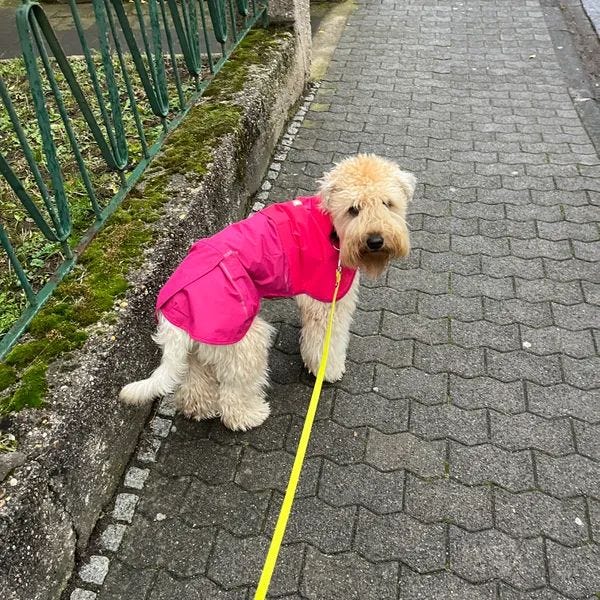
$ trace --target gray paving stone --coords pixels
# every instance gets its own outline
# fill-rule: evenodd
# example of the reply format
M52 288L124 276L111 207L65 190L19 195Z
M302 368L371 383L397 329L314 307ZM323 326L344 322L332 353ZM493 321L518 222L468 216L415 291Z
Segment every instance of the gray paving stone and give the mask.
M440 522L448 522L456 524L465 529L475 531L492 527L492 500L490 487L484 486L468 486L449 479L424 480L409 473L406 484L406 512L423 522L431 523Z
M516 350L521 348L519 330L517 324L498 325L485 321L477 321L464 323L458 320L452 320L451 325L451 336L452 342L466 348L478 348L487 347L502 351Z
M246 536L260 533L267 510L270 497L270 492L249 492L231 482L218 486L212 486L198 480L194 480L181 503L180 516L182 520L194 528L203 527L223 527L232 533L239 536Z
M522 329L522 340L532 345L527 350L537 354L549 354L562 353L577 358L593 357L596 353L591 332L586 330L572 331L556 327L550 327L538 329L532 329L524 327Z
M250 585L256 582L261 570L268 547L268 538L261 536L256 536L240 539L230 534L225 530L220 530L216 538L206 573L211 580L228 589L244 585Z
M181 581L165 572L160 572L148 600L179 600L184 598L192 600L244 600L246 597L246 590L241 590L225 591L221 589L214 583L207 578L201 577Z
M389 515L376 515L362 508L359 512L357 529L354 544L355 549L362 555L374 562L397 560L420 572L428 572L442 569L446 561L445 527L441 524L423 524L407 515L401 513Z
M315 422L312 432L309 446L307 452L307 456L321 456L340 464L353 464L362 461L364 457L367 433L365 428L348 428L328 419ZM288 451L295 452L299 438L301 423L296 421L287 440Z
M598 227L592 223L575 223L567 221L561 221L556 223L548 223L542 222L538 223L538 231L541 238L552 240L569 240L594 241L599 238Z
M149 569L134 569L123 563L118 560L113 559L110 564L110 568L107 576L97 596L97 600L116 600L122 598L126 598L129 600L146 600L147 596L152 588L156 572ZM80 598L79 600L94 600L92 599Z
M336 385L340 388L352 393L368 392L372 389L375 375L375 365L372 363L357 363L347 358L346 365L346 372L341 380ZM310 392L307 397L310 398ZM311 384L312 386L312 377Z
M102 585L108 572L109 566L109 558L105 556L92 555L87 562L80 567L79 572L79 576L83 582L99 585Z
M347 600L395 600L398 571L398 565L394 563L370 563L355 553L348 553L331 556L320 553L317 549L308 548L300 585L300 589L302 596L311 600L330 600L337 597Z
M517 276L528 279L544 278L544 269L542 259L538 258L525 259L513 256L499 257L494 257L482 256L481 259L483 273L496 277Z
M438 319L438 318L451 317L466 321L480 320L483 316L482 304L481 299L476 297L470 298L463 298L453 295L423 296L419 297L419 313L429 318Z
M563 281L584 280L596 283L600 283L600 274L595 263L574 258L566 260L559 260L543 259L545 269L548 277L558 281Z
M511 249L513 254L518 257L525 258L536 258L543 257L558 260L571 258L572 256L568 241L559 241L538 239L524 240L515 239L511 240Z
M592 423L600 422L600 390L583 391L565 384L556 386L546 387L528 383L527 388L530 410L535 413L550 418L565 416L571 416Z
M466 255L475 254L480 254L492 257L497 257L508 256L510 253L507 239L497 239L479 235L467 236L461 236L454 234L451 241L451 249L456 252ZM529 256L524 256L524 258L529 258Z
M304 542L326 553L337 553L350 550L353 527L357 508L352 506L339 506L333 507L317 497L298 498L294 504L286 532L286 541L291 543Z
M506 415L490 410L491 432L492 442L497 445L508 450L520 450L530 448L535 448L553 455L559 455L568 454L574 451L573 441L569 419L556 419L551 421L530 413L524 413L517 415Z
M75 588L72 592L68 600L94 600L97 598L97 594L94 592L86 590L79 588Z
M486 319L499 324L504 324L519 323L523 325L537 328L553 325L552 314L550 304L545 302L534 303L530 303L521 299L510 299L499 301L492 299L484 298L483 302Z
M167 440L163 449L164 455L160 468L165 475L174 475L181 476L194 475L208 482L215 484L232 480L240 454L241 448L233 446L222 446L210 440Z
M552 304L552 310L557 325L566 329L577 330L587 329L591 327L600 328L600 307L589 304L580 304L572 306L564 306L560 304Z
M590 544L580 548L567 548L548 540L547 545L548 565L550 581L553 586L561 592L572 597L589 597L595 595L600 588L600 547L594 544Z
M423 250L421 254L421 266L425 269L437 272L443 272L460 273L466 275L475 274L481 272L481 257L478 255L463 255L452 252L445 252L433 253Z
M447 386L448 375L444 373L430 375L418 369L411 367L393 370L378 364L375 375L375 385L380 393L386 397L393 399L410 397L428 404L438 404L446 400Z
M501 221L496 221L481 219L479 221L479 234L494 238L504 238L529 239L537 237L536 223L532 221L513 221L509 220Z
M499 488L494 489L496 527L515 538L528 537L543 535L553 539L565 545L579 545L588 538L587 518L585 512L585 503L583 499L579 498L560 500L539 492L530 492L518 494L513 494Z
M600 464L588 458L575 454L564 457L552 457L539 453L536 456L537 476L539 488L559 498L566 498L581 494L600 498Z
M430 319L418 314L400 316L384 310L381 331L387 336L397 339L414 339L427 344L441 344L449 342L449 321L446 319Z
M293 455L283 450L263 453L250 448L246 448L236 474L235 481L242 487L250 491L255 491L275 489L284 492L287 485L293 459ZM298 492L300 496L305 489L312 493L318 473L319 465L315 459L307 459L304 465Z
M463 235L466 236L478 234L478 224L477 219L473 217L469 218L460 218L455 215L431 216L426 215L423 221L423 229L432 233L447 233Z
M453 274L452 279L452 292L457 295L466 297L479 296L484 296L497 299L502 299L514 297L513 283L511 278L497 278L486 275L476 275L466 276L458 274Z
M385 364L393 368L410 366L412 364L413 344L412 340L401 340L393 339L379 335L365 337L351 336L348 352L348 357L354 361L363 363L374 361Z
M152 469L145 485L144 492L141 496L137 510L141 512L150 518L154 518L157 513L171 514L174 506L178 506L179 500L183 497L190 482L189 477L170 477L166 475L162 475L159 471Z
M600 284L596 284L584 281L581 283L584 295L586 302L591 304L600 305Z
M250 446L261 451L268 451L283 448L286 436L291 424L292 416L288 414L284 415L272 414L261 427L245 432L234 432L226 428L219 422L215 422L211 431L211 439L223 445L235 445ZM328 416L331 404L331 394L326 391L319 406L318 418L324 418ZM275 398L272 403L277 403L279 399ZM307 389L308 398L311 395ZM273 413L278 411L274 408Z
M366 394L352 395L340 390L336 394L332 417L334 421L354 428L358 427L371 426L385 433L395 433L407 430L408 426L408 400L404 398L388 399L374 392Z
M409 433L392 434L388 435L375 430L370 429L365 462L382 471L391 471L404 469L424 477L442 476L445 471L445 444L441 442L423 440Z
M127 526L123 524L109 524L101 535L100 539L103 547L108 550L115 552L118 550L122 541L124 533L126 532Z
M206 562L210 553L215 533L214 528L193 528L179 520L171 518L158 521L151 521L140 515L136 515L132 524L124 536L119 556L121 560L131 567L138 569L147 569L166 568L175 574L186 577L203 574L206 567Z
M360 306L366 310L376 310L385 309L400 315L414 312L416 305L416 292L411 290L401 292L389 287L375 289L363 287L360 293Z
M398 586L400 600L406 600L444 598L448 600L496 600L495 584L489 583L477 585L469 583L451 573L443 572L428 574L422 574L414 572L403 566Z
M415 345L414 365L418 368L429 373L437 373L441 372L454 374L465 377L474 377L483 375L485 370L483 349L477 348L463 348L451 344L431 346L422 344L418 342Z
M132 521L135 510L139 500L139 496L135 494L125 493L119 493L115 500L115 505L112 514L113 518L117 520L129 523Z
M432 273L424 269L398 270L400 269L391 268L388 274L387 281L388 285L400 291L415 290L431 294L440 294L449 292L449 277L447 273Z
M600 388L600 357L596 356L583 359L577 359L567 356L563 356L562 360L565 382L578 388L588 390L596 390Z
M464 379L454 376L450 376L450 398L453 404L468 409L484 408L489 407L510 414L519 413L525 411L525 396L523 384L518 381L508 383L485 377L469 379Z
M488 433L487 416L485 410L464 410L452 404L447 403L433 406L423 405L417 402L413 401L411 405L410 431L418 436L429 440L450 438L467 445L478 444L488 441Z
M532 589L545 585L544 554L541 539L516 540L496 530L469 533L451 525L449 547L451 568L456 574L473 583L481 583L494 579L499 579L521 589Z
M552 301L567 305L572 304L577 304L583 300L580 285L576 282L560 282L549 280L527 280L516 278L516 296L530 302Z
M537 356L524 351L516 351L505 353L500 353L490 349L487 353L487 370L488 374L503 381L513 381L522 379L543 385L558 383L562 380L562 376L559 359L555 356Z
M381 311L366 311L359 308L355 314L353 322L350 328L351 332L358 335L374 335L378 333L381 319Z
M524 491L532 488L534 483L532 458L528 451L510 452L489 444L474 446L464 446L455 442L450 442L450 476L456 478L463 483L471 485L494 483L511 491Z
M596 425L591 425L577 421L573 422L578 453L600 462L600 424Z
M365 464L352 465L347 467L343 467L328 461L324 461L319 486L318 496L333 506L344 506L361 505L378 514L384 514L401 511L404 485L404 474L401 470L383 473Z

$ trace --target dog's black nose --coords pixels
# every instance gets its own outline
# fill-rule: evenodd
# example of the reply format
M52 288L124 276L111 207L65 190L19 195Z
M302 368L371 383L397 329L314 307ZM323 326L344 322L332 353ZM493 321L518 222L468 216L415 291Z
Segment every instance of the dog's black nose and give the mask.
M369 236L366 243L369 250L374 251L381 249L384 243L383 237L376 234L374 234Z

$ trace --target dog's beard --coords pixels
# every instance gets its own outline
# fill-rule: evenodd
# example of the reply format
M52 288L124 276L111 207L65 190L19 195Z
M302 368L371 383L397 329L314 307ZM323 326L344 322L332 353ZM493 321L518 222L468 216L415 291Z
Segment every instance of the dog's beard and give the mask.
M376 252L367 251L361 252L358 262L358 268L370 278L377 278L384 272L389 263L391 257L389 252L384 249Z

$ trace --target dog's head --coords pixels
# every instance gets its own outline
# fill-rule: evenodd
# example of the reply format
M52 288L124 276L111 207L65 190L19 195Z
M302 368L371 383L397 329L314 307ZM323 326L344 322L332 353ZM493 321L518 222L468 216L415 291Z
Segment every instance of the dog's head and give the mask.
M374 155L360 154L346 159L325 175L321 181L320 194L323 209L330 214L337 235L340 241L341 262L345 266L360 269L370 276L375 277L382 273L392 258L407 256L410 250L409 232L405 220L407 204L412 199L417 179L410 173L403 171L393 162Z

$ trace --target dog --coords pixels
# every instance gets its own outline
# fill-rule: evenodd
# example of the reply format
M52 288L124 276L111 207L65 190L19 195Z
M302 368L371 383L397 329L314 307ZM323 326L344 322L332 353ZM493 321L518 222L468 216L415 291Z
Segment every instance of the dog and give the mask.
M371 277L381 276L391 259L409 255L410 241L405 212L415 190L416 178L391 161L374 155L360 154L341 161L321 179L318 195L272 205L210 237L198 241L161 290L157 300L158 327L153 339L162 349L162 362L149 378L131 383L121 389L120 398L128 404L140 404L175 391L176 407L186 416L197 420L220 417L224 426L232 430L246 431L263 423L271 411L265 398L268 381L268 353L275 330L258 315L261 298L295 297L301 314L300 350L305 366L314 376L318 371L337 269L341 268L341 278L325 380L335 382L344 375L350 327L358 298L359 272Z

